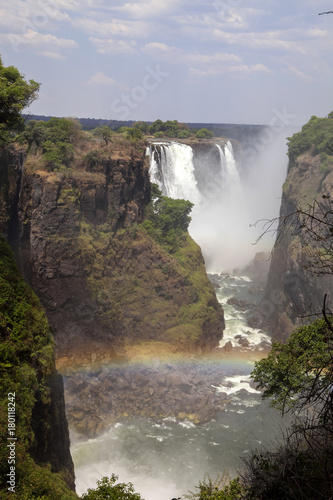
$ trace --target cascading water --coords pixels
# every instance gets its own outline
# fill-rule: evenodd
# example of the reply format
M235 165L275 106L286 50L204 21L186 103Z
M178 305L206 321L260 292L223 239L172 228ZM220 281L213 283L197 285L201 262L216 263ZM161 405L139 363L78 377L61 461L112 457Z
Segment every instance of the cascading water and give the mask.
M157 184L164 195L176 199L185 199L190 201L195 204L199 203L200 199L200 195L194 173L193 156L193 151L191 147L186 145L173 142L168 143L156 143L152 146L150 167L150 173L151 181Z
M229 197L240 194L241 190L240 176L238 170L236 161L234 157L233 149L232 145L229 140L224 147L224 149L218 144L216 144L220 154L221 164L221 186L224 192L228 192L227 193Z

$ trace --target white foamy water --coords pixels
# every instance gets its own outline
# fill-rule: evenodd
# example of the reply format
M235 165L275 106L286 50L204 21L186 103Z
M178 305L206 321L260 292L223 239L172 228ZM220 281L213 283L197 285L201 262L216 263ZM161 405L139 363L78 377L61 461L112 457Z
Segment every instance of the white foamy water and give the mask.
M172 142L161 142L159 143L154 143L154 149L156 154L160 154L160 162L158 163L155 158L155 154L151 152L150 171L150 177L152 182L156 183L164 195L176 199L183 199L188 200L195 204L200 203L200 195L194 173L193 156L193 151L191 147L180 143Z
M250 375L246 376L242 375L236 375L224 378L223 385L215 388L219 391L217 392L222 392L228 394L226 395L237 394L239 391L244 390L249 393L256 394L260 394L260 392L255 389L250 385L251 381Z

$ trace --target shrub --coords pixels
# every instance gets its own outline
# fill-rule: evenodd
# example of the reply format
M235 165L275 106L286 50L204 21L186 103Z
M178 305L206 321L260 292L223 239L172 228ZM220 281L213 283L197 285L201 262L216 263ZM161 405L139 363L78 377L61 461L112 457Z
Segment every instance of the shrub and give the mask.
M214 136L214 133L205 128L201 129L196 132L196 138L200 139L204 139L211 138Z
M113 474L109 477L111 478L105 477L97 481L98 488L94 489L88 489L87 493L83 494L81 498L85 500L143 500L139 493L135 493L132 483L121 483L115 484L118 479L118 475Z

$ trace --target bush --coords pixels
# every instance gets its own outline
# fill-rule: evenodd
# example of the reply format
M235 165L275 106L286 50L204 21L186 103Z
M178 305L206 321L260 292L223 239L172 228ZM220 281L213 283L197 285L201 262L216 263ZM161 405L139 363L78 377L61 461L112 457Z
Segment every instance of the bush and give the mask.
M311 149L313 155L323 153L332 157L333 155L333 117L331 112L327 118L319 118L315 116L312 116L308 123L303 126L301 131L288 138L288 154L291 166L295 163L296 159L302 154ZM327 155L324 160L327 162Z
M177 132L177 137L181 139L187 139L191 134L189 130L181 130Z
M243 490L242 486L238 477L230 481L227 475L218 476L214 482L208 474L206 474L203 481L199 482L198 486L194 487L199 491L195 492L189 492L189 494L184 496L187 500L238 500L242 498Z
M80 497L84 500L143 500L139 493L135 493L132 483L121 483L115 484L118 479L118 475L112 474L110 478L104 477L100 480L97 481L98 488L94 489L88 489L88 492Z
M205 128L201 129L196 132L196 138L201 139L205 139L212 138L214 135L214 133Z
M86 166L86 170L90 172L92 172L97 171L100 166L102 162L102 158L101 154L97 151L96 150L92 150L87 153L84 158L84 162Z
M51 171L69 167L74 157L74 150L73 145L78 143L81 137L81 126L75 119L55 118L51 118L48 122L32 120L28 123L26 128L19 138L19 142L27 142L29 149L33 144L38 148L42 148L44 162L47 167Z
M173 253L178 250L182 237L187 232L189 224L191 220L190 213L194 204L186 200L173 199L162 196L156 185L152 189L151 195L153 199L146 211L147 218L142 225L151 237L165 248L169 252Z

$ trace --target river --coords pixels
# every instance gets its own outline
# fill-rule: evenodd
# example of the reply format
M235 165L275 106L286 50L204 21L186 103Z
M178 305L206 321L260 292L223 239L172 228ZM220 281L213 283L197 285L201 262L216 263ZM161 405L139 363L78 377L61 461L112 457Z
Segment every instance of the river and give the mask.
M186 360L188 370L202 370L203 374L214 373L216 381L215 390L224 394L227 403L214 419L204 424L197 425L188 419L180 421L172 417L162 419L130 418L117 422L105 434L93 439L83 439L71 433L71 451L75 466L77 491L80 495L89 488L95 488L97 479L116 473L122 482L132 482L136 491L146 500L168 500L189 493L207 472L214 479L218 473L228 472L232 478L242 466L242 457L248 457L251 450L263 445L270 446L281 432L283 425L280 415L261 401L260 394L251 383L250 374L256 359L260 359L269 349L270 339L266 332L248 326L247 320L262 294L261 288L249 277L240 273L209 276L215 287L217 296L225 311L226 327L221 345L221 357ZM224 347L229 342L229 351ZM132 374L135 367L131 367Z

